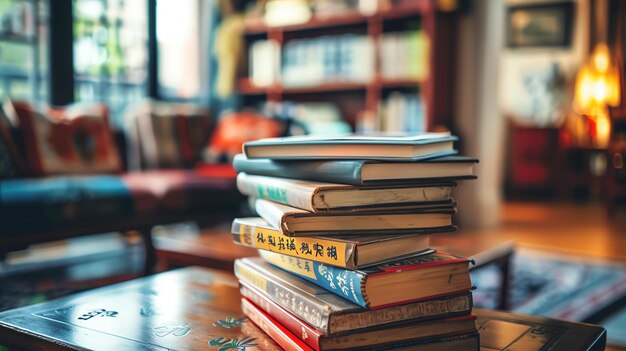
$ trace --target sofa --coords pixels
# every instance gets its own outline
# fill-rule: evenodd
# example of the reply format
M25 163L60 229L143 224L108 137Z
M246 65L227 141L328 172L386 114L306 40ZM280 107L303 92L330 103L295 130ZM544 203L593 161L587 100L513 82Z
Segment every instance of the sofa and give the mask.
M145 268L147 273L152 272L156 260L151 231L153 226L190 220L206 225L227 220L235 215L243 199L236 189L236 174L229 163L221 162L207 163L201 161L203 154L210 154L219 161L222 149L241 150L241 137L227 135L274 136L281 131L280 126L259 116L235 115L213 125L208 113L198 108L150 101L131 110L126 120L130 126L123 135L111 133L105 106L94 107L37 112L31 104L16 102L4 103L0 123L0 262L8 252L25 248L30 244L79 236L115 231L123 232L136 231L142 235L146 251ZM249 128L254 133L232 133L233 128ZM86 156L91 164L74 162Z

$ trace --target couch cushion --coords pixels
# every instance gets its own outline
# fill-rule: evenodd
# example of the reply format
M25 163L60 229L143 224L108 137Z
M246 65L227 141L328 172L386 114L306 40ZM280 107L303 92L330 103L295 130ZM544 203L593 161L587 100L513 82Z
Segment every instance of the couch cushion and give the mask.
M72 221L84 221L107 218L118 218L122 216L129 216L133 214L133 199L129 190L120 177L116 176L69 176L65 177L53 177L41 179L13 179L0 182L0 222L7 223L7 227L17 232L42 229Z
M104 224L129 218L133 216L149 216L153 214L184 214L189 212L206 210L207 214L233 209L241 202L242 198L236 188L234 171L230 165L203 166L200 170L160 170L128 173L121 176L72 176L35 179L12 179L0 181L0 223L4 223L0 229L0 235L6 233L41 232L87 222L91 224L96 221ZM158 224L157 216L154 224ZM109 230L103 226L103 231Z
M10 101L5 104L5 112L10 115L12 120L18 121L23 137L26 154L26 162L30 170L29 174L38 175L93 174L112 173L121 171L121 163L108 122L108 110L106 106L101 104L77 104L68 106L64 108L37 108L26 102Z
M198 170L154 170L142 172L132 172L121 176L132 193L139 192L151 192L157 200L159 212L178 212L206 208L207 212L219 208L225 209L236 205L242 198L237 191L235 173L231 165L210 165ZM149 208L150 204L141 203L137 200L136 204L137 208Z

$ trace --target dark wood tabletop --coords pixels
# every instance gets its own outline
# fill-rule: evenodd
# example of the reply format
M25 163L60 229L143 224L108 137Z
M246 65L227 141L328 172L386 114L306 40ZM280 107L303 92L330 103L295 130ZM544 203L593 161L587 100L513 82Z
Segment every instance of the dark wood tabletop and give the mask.
M245 318L240 309L241 303L238 285L234 276L217 271L199 268L185 268L81 293L57 300L0 313L0 345L36 350L192 350L229 350L233 351L282 350L271 339Z

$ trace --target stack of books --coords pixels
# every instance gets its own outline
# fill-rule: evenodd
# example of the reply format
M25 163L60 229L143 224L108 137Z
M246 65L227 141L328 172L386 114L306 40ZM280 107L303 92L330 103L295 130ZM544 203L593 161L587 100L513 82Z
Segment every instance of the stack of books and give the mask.
M457 180L474 178L474 159L457 156L453 147L454 137L444 133L427 133L416 136L392 136L294 137L261 140L244 144L244 154L235 157L234 166L239 173L237 183L241 192L249 196L259 217L234 219L232 230L233 239L238 244L258 248L261 257L240 259L235 262L235 273L241 284L243 312L280 345L289 350L370 350L385 349L420 350L478 350L478 336L473 311L468 259L428 248L430 234L455 231L452 218L456 208L450 194Z

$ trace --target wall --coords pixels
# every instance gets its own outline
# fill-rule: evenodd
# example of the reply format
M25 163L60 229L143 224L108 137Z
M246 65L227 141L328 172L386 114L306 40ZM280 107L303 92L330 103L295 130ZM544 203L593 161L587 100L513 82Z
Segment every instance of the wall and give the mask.
M500 68L499 83L501 88L498 98L502 112L520 124L548 125L553 123L541 117L533 115L533 110L528 106L532 103L524 85L523 77L531 73L540 73L550 69L552 62L557 65L560 72L564 75L566 88L563 92L562 101L562 109L553 117L556 124L562 123L562 119L570 112L569 108L572 96L573 83L577 69L584 60L588 51L589 33L589 0L573 0L574 8L572 23L571 46L562 48L509 48L503 46ZM506 0L507 5L535 4L548 3L568 2L571 0ZM506 30L506 18L504 24L503 30Z
M577 66L586 58L589 28L588 20L589 0L576 0L574 7L572 42L571 47L554 49L539 48L511 49L505 47L507 5L548 2L552 3L556 1L520 0L495 1L489 0L472 0L470 13L461 16L459 26L459 57L457 61L456 124L463 143L464 153L481 159L476 171L479 177L477 181L462 182L457 190L457 199L459 203L458 221L464 229L496 227L499 222L502 198L507 142L505 135L507 124L507 109L518 101L519 94L511 92L519 82L519 74L520 67L542 66L553 61L557 63L569 79L573 80Z
M473 0L470 13L461 17L459 25L459 57L457 70L458 74L457 81L456 122L464 147L464 153L479 158L480 162L477 168L478 180L462 182L457 190L457 197L459 204L459 213L457 218L461 226L465 229L494 227L498 223L500 215L503 148L503 121L497 104L499 58L504 40L503 32L504 3L500 1L484 0Z

